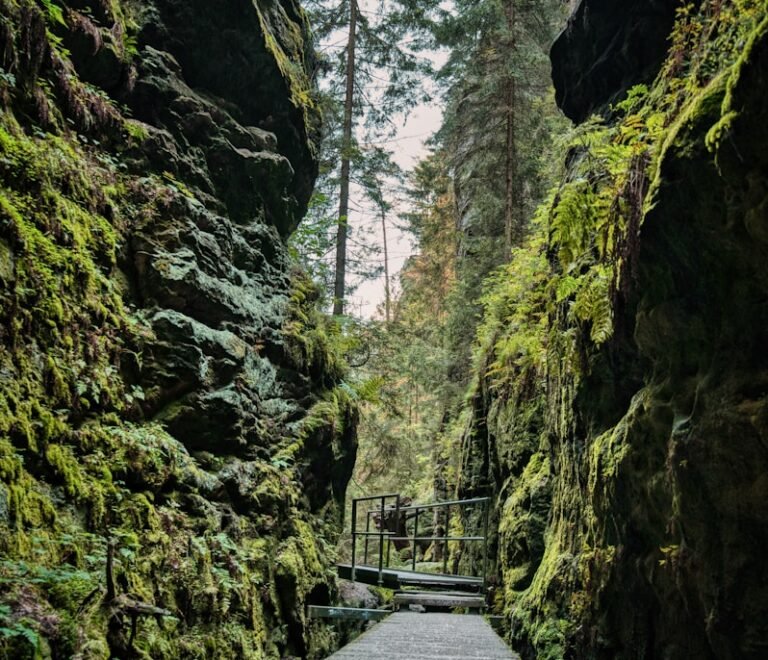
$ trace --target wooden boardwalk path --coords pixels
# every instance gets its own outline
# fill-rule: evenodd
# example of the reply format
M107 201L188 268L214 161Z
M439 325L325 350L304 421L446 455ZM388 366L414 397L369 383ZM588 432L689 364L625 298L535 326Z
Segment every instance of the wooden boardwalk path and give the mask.
M484 618L478 615L468 615L432 613L399 612L391 615L331 656L327 660L519 660L519 656L511 651L498 636Z
M439 588L475 592L482 590L483 586L482 578L466 576L435 574L398 568L387 568L382 569L382 586L392 589L399 589L405 586L411 586ZM377 567L358 564L355 568L355 581L373 585L378 585L379 572ZM351 566L347 564L337 564L337 573L341 579L351 579Z

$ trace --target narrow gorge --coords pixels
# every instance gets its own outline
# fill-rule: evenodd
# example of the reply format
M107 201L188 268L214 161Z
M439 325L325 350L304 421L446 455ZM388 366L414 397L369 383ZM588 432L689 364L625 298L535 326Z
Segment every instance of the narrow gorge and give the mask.
M310 616L309 605L392 609L393 592L339 580L335 564L350 561L350 499L394 492L414 501L490 498L487 550L455 540L483 524L476 514L435 517L422 532L430 542L417 550L418 525L403 517L402 534L414 541L392 550L392 562L428 572L479 575L487 561L484 607L508 644L525 660L761 659L768 656L768 138L768 2L764 0L520 0L348 2L281 0L0 0L0 659L325 659L363 627ZM367 236L353 227L357 195L373 205L373 221L384 228L383 257L349 253L348 268L363 260L374 282L383 261L387 300L371 318L333 315L326 259L350 225L350 251ZM373 128L398 122L432 84L443 113L425 155L406 173L390 159L406 138ZM397 278L390 277L386 226L409 235L411 252ZM334 216L339 180L352 170L352 210ZM338 42L350 76L340 74L326 42ZM361 98L339 102L341 84Z

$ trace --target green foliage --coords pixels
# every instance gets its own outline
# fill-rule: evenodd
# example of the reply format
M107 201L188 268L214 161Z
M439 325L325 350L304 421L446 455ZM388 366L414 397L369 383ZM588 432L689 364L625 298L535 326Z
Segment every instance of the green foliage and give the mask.
M408 260L400 276L402 291L395 301L391 322L370 322L361 329L362 342L368 347L367 360L357 367L358 377L376 387L375 397L362 406L359 433L359 456L352 489L354 493L397 492L425 499L435 499L435 481L443 482L446 471L455 469L455 465L449 466L442 449L448 432L446 420L459 398L459 388L447 379L451 358L445 331L448 315L448 297L455 282L456 239L454 202L443 154L434 154L420 163L408 181L411 209L404 219L419 247L419 253Z
M202 658L281 657L288 646L311 642L282 635L290 621L308 631L303 601L318 584L328 585L326 540L338 534L333 509L310 520L302 494L301 474L295 460L260 452L248 460L192 454L160 425L142 420L146 394L137 383L145 341L152 333L126 301L129 276L121 271L130 260L127 240L137 218L154 223L162 204L194 194L177 176L151 174L141 180L129 174L124 151L148 137L145 125L122 117L120 108L101 90L79 80L63 46L63 3L15 0L2 4L2 31L7 61L15 61L14 73L0 72L0 554L0 656L24 659L43 657L103 657ZM297 325L296 380L330 401L344 373L344 345L337 347L335 333L309 304ZM172 611L174 617L140 617L130 653L126 649L132 623L107 598L107 541L116 543L113 571L118 594ZM28 47L45 56L32 76L18 52L21 11L44 12L48 31ZM119 58L136 53L129 9L116 0L98 6L113 20ZM276 556L293 543L303 555L279 568L287 584L278 592ZM330 636L314 631L315 656L328 655ZM320 427L330 442L338 440L335 427ZM278 45L287 59L295 56L284 42ZM306 102L297 86L296 104ZM298 441L299 429L285 443Z
M289 342L289 353L297 367L304 369L316 377L323 377L329 382L333 382L341 378L347 369L346 355L353 347L356 341L353 335L345 331L342 319L330 317L322 313L319 307L321 292L319 286L304 272L294 271L292 279L293 288L291 294L286 322L283 327L283 334Z
M353 200L353 211L346 220L348 236L346 289L351 295L361 283L381 276L384 269L378 219L392 211L391 200L397 195L402 173L392 159L392 153L375 146L360 147L356 142L349 153L355 189L360 195ZM337 172L341 155L341 137L339 133L340 110L325 93L322 98L329 106L324 114L326 130L320 149L320 175L310 202L307 214L289 240L289 254L299 268L304 269L320 287L321 298L326 304L333 289L336 239L339 220L338 213L340 179ZM371 216L375 222L360 222L360 215Z
M675 25L671 35L669 53L653 91L654 101L660 109L672 114L677 113L683 105L704 88L710 80L722 70L724 62L732 61L742 53L744 38L760 19L765 9L764 2L760 0L707 0L701 4L692 2L683 3L677 10Z
M486 366L484 376L489 377L495 387L499 387L517 377L520 371L529 368L543 370L546 362L546 354L549 305L546 285L550 274L545 255L545 234L539 226L539 230L532 234L525 245L515 250L509 263L494 273L487 281L488 288L482 300L485 311L482 324L478 330L478 341L475 359L475 368L479 369L487 359L486 354L491 353L494 359Z
M562 9L558 2L538 1L532 3L460 2L434 26L437 43L450 47L449 57L438 78L445 87L446 113L437 137L454 175L458 211L457 224L460 228L456 277L447 329L455 357L451 376L469 382L470 349L482 310L484 279L510 259L510 246L523 244L531 216L557 175L551 164L557 161L552 149L553 136L566 128L554 105L549 74L548 48L558 27Z
M610 489L631 451L625 437L629 419L646 405L641 395L635 397L623 422L593 438L589 428L576 430L575 397L591 371L620 343L614 344L617 316L633 298L642 224L660 177L660 165L671 144L680 150L682 130L702 112L715 115L725 82L722 74L731 70L765 3L717 1L684 5L678 12L669 55L653 85L637 85L614 107L611 123L595 117L575 128L559 147L569 165L535 214L529 239L487 282L473 368L476 376L466 397L470 415L462 446L461 492L472 492L487 479L504 504L499 529L501 570L505 593L497 605L508 616L516 639L525 639L539 658L563 658L579 628L594 620L594 599L610 570L617 548L594 540L595 502L616 497ZM558 477L559 492L549 493L550 472L541 457L557 455L562 470L582 460L569 454L576 439L578 452L586 451L587 492L566 475ZM708 147L716 152L738 110L725 103L721 117L707 136ZM660 547L662 562L675 563L677 555L674 544ZM574 533L573 511L584 528Z
M363 218L372 216L385 222L402 175L387 151L376 146L396 132L398 120L423 99L426 77L431 71L430 59L418 56L428 22L425 16L436 8L435 2L420 3L418 7L406 0L387 0L380 3L375 12L352 0L312 0L307 6L318 44L318 76L322 92L319 97L324 119L324 128L320 154L320 174L313 203L296 236L292 239L293 253L323 286L329 298L337 278L343 285L345 299L362 282L380 276L383 271L379 235ZM352 16L355 20L354 44L350 52L345 39L337 42L340 32L351 35ZM352 191L346 210L341 206L342 190ZM332 301L337 314L346 300ZM343 254L334 254L334 247L344 245ZM349 74L353 83L348 89L345 84Z
M418 56L419 47L429 42L427 29L436 6L435 2L422 2L417 5L403 0L384 1L375 12L358 5L357 34L357 56L356 81L360 91L355 98L356 114L364 116L366 125L386 131L392 117L413 107L422 98L424 77L432 71L428 60ZM324 41L337 40L339 32L346 32L350 15L348 0L329 2L322 0L311 0L306 5L320 51L321 68L332 90L340 90L345 80L346 64L343 54L338 54L345 44L339 44L336 50Z
M300 223L297 229L289 239L289 253L293 261L307 272L310 277L322 287L322 291L332 291L333 271L331 256L334 248L335 231L338 220L333 211L329 206L330 197L325 193L315 190L309 202L308 215L306 219Z
M10 655L11 652L17 652L24 655L30 651L34 656L39 649L40 639L37 630L24 618L13 620L10 607L4 605L0 605L0 650ZM23 649L18 648L16 641L21 641L27 645L27 648Z
M61 6L53 0L40 0L47 13L49 21L53 24L58 24L66 27L67 24L64 18L64 13Z
M355 422L357 409L363 401L373 399L377 393L375 383L370 380L354 387L344 381L324 395L322 399L313 405L308 412L302 423L300 434L300 438L305 439L317 433L319 430L329 428L335 436L339 436L356 428Z

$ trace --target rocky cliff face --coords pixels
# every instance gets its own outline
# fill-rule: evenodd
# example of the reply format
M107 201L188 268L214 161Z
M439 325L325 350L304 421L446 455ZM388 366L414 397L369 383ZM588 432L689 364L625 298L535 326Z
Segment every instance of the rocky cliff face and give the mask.
M328 602L333 588L327 574L344 494L354 459L355 404L343 383L344 364L313 307L314 291L298 276L290 278L284 241L304 212L316 173L315 144L318 119L309 82L312 64L304 13L292 0L258 3L241 0L221 4L183 0L113 1L0 0L0 465L0 653L10 657L249 658L320 655L333 643L329 632L306 621L306 602Z
M668 48L668 39L674 23L676 9L683 4L680 0L624 0L619 3L608 0L580 0L575 6L566 26L551 49L552 73L558 105L569 118L577 122L584 121L592 112L606 111L610 103L618 101L631 86L652 81L666 56Z
M559 97L569 115L581 118L610 99L624 99L611 110L611 123L592 121L577 129L563 182L547 205L545 226L529 245L537 255L509 266L518 281L504 290L505 315L488 329L481 372L472 399L472 419L464 439L462 488L465 493L491 492L498 498L498 605L507 615L510 636L530 658L761 658L768 652L765 546L768 515L768 444L766 224L766 107L762 99L768 77L768 8L764 2L707 2L682 8L668 34L669 49L652 85L628 88L649 76L645 55L620 75L589 81L612 50L599 47L606 23L643 41L643 26L622 3L581 2L571 34L560 38L553 51ZM635 56L632 38L622 48L624 62ZM658 37L655 24L647 43Z

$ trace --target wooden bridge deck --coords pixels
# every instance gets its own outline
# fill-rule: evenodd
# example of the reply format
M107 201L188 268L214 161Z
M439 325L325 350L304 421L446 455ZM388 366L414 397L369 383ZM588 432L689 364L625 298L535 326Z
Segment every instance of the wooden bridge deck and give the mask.
M429 588L439 588L472 592L480 592L484 586L482 578L463 576L436 574L392 568L384 568L382 572L383 586L392 589L399 589L406 586L415 586ZM379 574L377 567L362 565L355 565L355 581L377 586ZM337 569L338 575L343 579L351 579L351 566L347 564L338 564Z
M465 615L434 613L399 612L392 614L336 653L330 656L329 660L520 660L519 656L510 650L496 634L486 620L478 615Z

